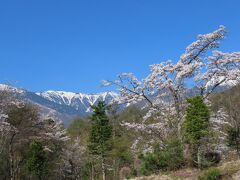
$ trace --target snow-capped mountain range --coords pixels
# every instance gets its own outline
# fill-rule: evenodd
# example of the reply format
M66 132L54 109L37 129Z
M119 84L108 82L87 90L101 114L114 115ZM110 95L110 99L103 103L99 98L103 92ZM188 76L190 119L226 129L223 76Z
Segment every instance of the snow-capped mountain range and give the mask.
M94 94L74 93L75 92L56 91L52 90L41 92L33 92L7 85L3 84L0 84L0 93L3 91L8 91L15 96L24 100L25 101L33 103L39 106L42 112L41 114L46 117L53 117L59 119L63 121L65 125L68 125L74 117L85 117L90 115L92 111L91 105L96 105L100 100L108 104L113 101L120 104L120 98L118 94L114 92L106 92ZM231 82L218 87L215 92L223 91L237 84ZM188 96L193 96L199 93L199 89L195 88L191 88L186 92ZM121 104L120 109L123 109L130 104ZM139 108L145 106L139 102L138 104ZM166 102L168 99L166 96ZM211 84L208 85L211 86Z
M113 101L119 102L119 97L117 93L113 92L106 92L94 94L89 94L79 93L60 91L55 91L51 90L42 92L33 92L7 85L3 84L0 84L0 91L7 91L24 100L38 105L40 106L44 116L53 116L56 118L63 120L65 124L69 124L69 121L75 117L79 116L81 117L85 117L91 114L91 106L96 105L99 100L103 101L108 104Z
M114 101L118 101L118 94L117 94L113 92L106 92L95 94L89 94L77 93L61 91L51 91L53 90L49 91L35 93L38 95L50 101L61 105L65 105L70 106L77 110L78 111L83 112L83 111L87 113L91 112L91 106L96 104L100 100L105 102L108 103L109 103L114 100Z

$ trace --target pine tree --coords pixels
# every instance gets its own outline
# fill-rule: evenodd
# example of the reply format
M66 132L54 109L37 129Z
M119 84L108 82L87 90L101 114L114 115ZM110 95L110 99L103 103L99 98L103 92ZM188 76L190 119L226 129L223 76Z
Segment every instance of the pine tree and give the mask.
M199 148L203 143L203 138L207 137L208 133L208 129L210 116L209 108L207 106L204 102L203 98L200 96L194 96L196 97L189 98L187 101L189 104L186 111L186 115L184 123L184 136L187 144L189 144L192 151L192 157L193 161L197 162L199 167L200 165L200 152Z
M91 126L89 142L88 149L89 147L90 154L98 156L101 160L101 163L103 180L105 180L105 174L106 168L105 163L108 153L111 149L111 140L110 142L112 135L112 128L110 124L109 119L106 114L106 109L107 111L108 107L104 102L100 101L99 101L97 105L92 107L93 109L93 114L91 118Z
M27 166L30 173L37 176L39 180L42 180L44 176L45 175L47 174L48 162L47 156L45 151L44 150L42 143L34 140L31 144L30 147L27 160Z

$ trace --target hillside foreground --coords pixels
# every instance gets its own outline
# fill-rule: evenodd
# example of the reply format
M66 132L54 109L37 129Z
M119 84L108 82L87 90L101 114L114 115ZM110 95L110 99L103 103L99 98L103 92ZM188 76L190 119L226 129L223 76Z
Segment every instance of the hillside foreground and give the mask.
M196 180L201 176L208 171L208 169L204 170L200 170L196 169L186 168L187 169L176 170L178 171L173 171L166 173L155 175L141 177L130 179L133 180ZM233 160L226 162L223 163L215 168L220 170L220 179L225 180L239 180L240 178L240 161L239 159L237 160Z

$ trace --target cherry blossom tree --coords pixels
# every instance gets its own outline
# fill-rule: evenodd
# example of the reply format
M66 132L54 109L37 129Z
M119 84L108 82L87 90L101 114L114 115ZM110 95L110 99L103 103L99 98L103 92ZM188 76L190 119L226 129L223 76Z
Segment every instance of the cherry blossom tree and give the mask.
M225 26L220 26L218 29L208 34L199 35L197 40L188 46L185 51L180 57L178 61L174 63L170 60L156 64L150 65L150 74L144 79L140 80L132 73L123 73L119 75L117 80L112 81L106 80L102 81L104 86L108 86L113 85L118 87L120 93L121 101L126 103L133 104L140 102L146 104L143 106L149 109L142 123L138 124L124 123L122 124L128 128L138 130L148 133L159 132L157 133L168 134L170 130L175 132L181 138L181 130L186 104L186 98L191 88L197 88L198 94L204 96L205 99L218 87L225 84L236 84L239 82L240 68L240 52L225 53L218 51L214 51L214 49L218 48L221 40L225 38L226 32ZM155 123L148 123L149 117L154 117L156 121ZM189 88L188 84L192 84L192 87ZM209 54L212 50L212 54L210 57Z

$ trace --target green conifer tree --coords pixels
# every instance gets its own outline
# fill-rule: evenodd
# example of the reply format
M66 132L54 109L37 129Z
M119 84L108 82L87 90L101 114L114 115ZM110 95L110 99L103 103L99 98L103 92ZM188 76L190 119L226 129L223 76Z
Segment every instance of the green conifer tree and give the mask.
M41 142L35 141L35 140L31 143L27 158L27 166L30 173L38 177L39 180L42 180L47 173L48 165L48 161L46 153L44 150L43 146L42 146Z
M112 128L110 124L109 119L106 114L106 109L107 111L108 107L104 102L100 101L99 101L97 105L92 107L93 109L93 114L91 118L91 127L88 147L90 152L90 154L97 156L101 159L101 164L103 180L105 180L106 168L106 158L108 154L111 150L111 141L110 141L112 137Z
M188 106L186 111L186 115L184 123L184 135L186 143L190 145L192 157L193 162L197 162L198 166L200 166L200 152L199 150L200 146L204 143L203 139L207 137L208 133L208 129L210 116L209 108L208 107L204 102L203 98L200 96L194 96L196 97L189 98L187 101L189 105Z

